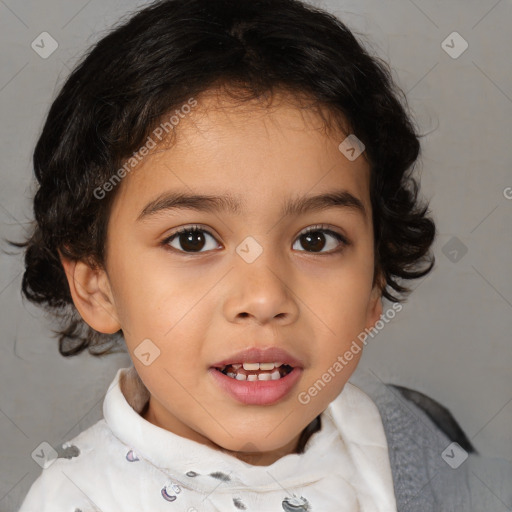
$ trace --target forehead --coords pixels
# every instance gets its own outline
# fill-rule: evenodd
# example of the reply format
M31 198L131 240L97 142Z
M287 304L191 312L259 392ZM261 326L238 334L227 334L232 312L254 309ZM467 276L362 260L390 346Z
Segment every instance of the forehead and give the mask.
M209 91L197 99L197 105L188 114L181 117L170 138L159 145L137 165L136 169L123 179L116 201L130 202L131 208L142 210L150 199L155 200L160 193L171 190L200 195L229 195L236 199L242 209L266 205L266 199L282 204L297 196L311 195L334 188L343 188L361 200L367 211L372 211L369 199L369 167L363 155L351 162L337 148L349 133L338 126L328 111L309 108L300 100L286 93L275 93L270 104L267 100L238 101L216 91ZM326 118L332 123L326 125Z

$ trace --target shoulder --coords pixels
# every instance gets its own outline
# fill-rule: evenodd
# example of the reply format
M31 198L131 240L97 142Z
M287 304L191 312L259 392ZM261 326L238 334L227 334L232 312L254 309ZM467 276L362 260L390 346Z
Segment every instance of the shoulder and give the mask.
M48 511L85 512L96 510L87 493L87 486L92 482L97 479L108 455L108 451L112 449L112 434L102 419L67 442L55 447L47 446L41 446L40 452L41 462L42 471L33 483L24 499L19 512L44 512Z
M465 500L461 500L468 511L475 512L484 510L488 512L501 511L504 504L508 509L512 508L512 462L504 459L484 456L478 453L462 428L448 409L437 401L416 390L388 383L387 386L399 392L401 396L420 410L439 430L447 438L449 443L441 453L437 452L437 458L444 471L439 470L436 474L438 478L442 475L445 482L449 482L449 485L439 485L434 489L445 501L450 494L454 495L455 486L465 484L468 490Z
M406 387L392 384L387 384L387 386L396 390L407 400L417 406L436 426L440 431L444 433L451 442L455 442L468 453L476 453L475 449L463 430L450 411L445 407L435 400L420 392Z
M497 512L503 510L503 506L512 507L512 462L505 460L481 455L476 451L467 435L447 407L419 391L392 384L387 384L376 378L358 375L355 383L373 400L379 411L388 445L388 452L397 502L398 511L417 512L455 510L471 512ZM445 508L437 508L441 502Z
M388 440L393 444L402 441L409 442L412 436L416 439L416 444L434 446L446 446L452 442L456 443L468 453L477 453L466 434L449 409L436 400L419 391L399 385L384 382L368 372L356 372L350 382L363 391L375 404L379 411Z

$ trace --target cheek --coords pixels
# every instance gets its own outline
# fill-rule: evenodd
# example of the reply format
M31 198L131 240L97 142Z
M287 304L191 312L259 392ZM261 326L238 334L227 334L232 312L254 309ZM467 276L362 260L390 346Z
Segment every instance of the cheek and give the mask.
M327 342L319 351L321 355L313 364L311 368L305 372L303 384L297 398L300 404L309 406L317 414L323 411L339 394L358 365L362 352L361 344L356 340L354 344L350 335L347 342L338 340L336 344Z
M178 311L189 293L194 294L193 285L194 281L187 280L182 267L174 269L159 251L137 250L137 245L127 239L127 246L132 243L132 249L126 253L118 250L112 253L109 263L111 269L109 273L116 301L116 305L125 321L129 322L136 318L149 320L156 319L162 315L167 315L173 311ZM148 310L152 313L148 319ZM175 306L170 309L171 303Z
M312 366L306 382L307 387L316 396L316 403L326 404L335 398L357 366L363 351L359 336L364 332L371 289L372 273L368 271L368 257L366 260L353 258L347 264L340 267L339 271L315 282L315 286L311 285L312 293L308 302L308 307L314 317L315 330L314 337L316 346L312 354Z
M319 324L326 333L338 340L344 340L359 333L365 326L367 310L370 298L372 275L363 264L345 264L338 272L331 272L320 279L316 279L308 285L310 290L309 297L305 300L312 312L322 320Z
M132 352L143 339L150 338L161 350L161 361L167 361L171 367L182 361L190 361L190 357L197 357L201 350L200 341L207 329L208 318L207 309L216 307L216 302L210 297L203 297L205 293L218 279L217 275L197 277L197 273L187 272L183 265L177 267L166 263L165 259L134 258L113 261L113 287L118 315L127 344Z

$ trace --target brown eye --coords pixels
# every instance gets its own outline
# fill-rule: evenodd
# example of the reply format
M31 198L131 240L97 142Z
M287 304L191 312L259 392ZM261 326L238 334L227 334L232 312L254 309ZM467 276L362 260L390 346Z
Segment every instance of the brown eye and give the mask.
M189 253L206 252L202 250L208 245L208 237L215 240L211 234L206 230L195 227L187 227L189 228L184 228L178 231L163 241L163 244L171 247L181 252ZM218 247L218 244L212 243L206 250L214 249Z
M298 236L297 240L301 246L305 248L306 252L321 253L329 253L336 252L336 249L340 246L349 245L347 240L340 234L331 230L327 229L312 228ZM327 251L322 251L326 246L328 246ZM333 238L336 242L331 242Z
M314 252L320 252L326 244L325 236L322 232L318 231L314 231L305 234L300 237L301 242L302 246L309 249Z

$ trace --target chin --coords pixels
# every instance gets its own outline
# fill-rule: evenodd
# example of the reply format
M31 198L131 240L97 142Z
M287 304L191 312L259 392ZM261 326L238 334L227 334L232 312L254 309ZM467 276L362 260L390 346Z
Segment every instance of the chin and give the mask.
M217 443L219 449L243 460L249 458L255 461L272 454L272 452L289 452L293 449L287 447L299 434L288 434L285 438L279 437L273 437L269 434L268 429L264 432L256 434L252 430L247 436L225 439L226 442ZM249 462L254 465L257 462Z

